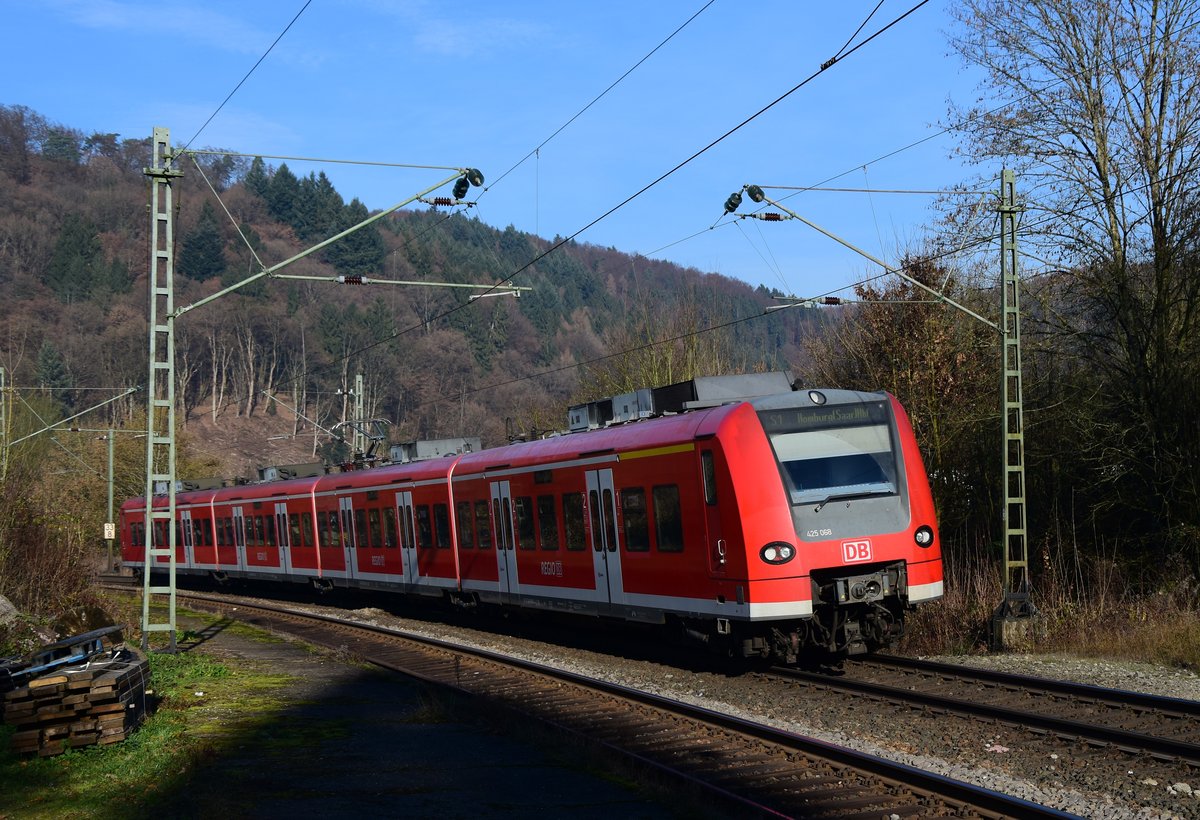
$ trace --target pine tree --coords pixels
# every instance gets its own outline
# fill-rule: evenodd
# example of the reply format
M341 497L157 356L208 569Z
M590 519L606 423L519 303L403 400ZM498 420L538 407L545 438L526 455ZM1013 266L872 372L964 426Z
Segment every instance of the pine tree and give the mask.
M205 201L196 227L183 242L178 264L179 272L187 277L200 281L222 275L226 271L227 264L224 254L224 243L218 228L215 211L209 203Z
M74 402L74 396L70 389L74 386L73 380L67 367L59 351L51 341L45 340L42 344L37 357L36 379L39 387L53 391L53 398L64 407L71 407Z
M298 202L300 198L300 182L284 163L275 173L271 179L265 198L267 202L269 212L273 217L294 227L296 223L296 213Z
M261 157L255 157L251 164L250 168L243 179L243 183L246 189L263 199L267 198L271 180L267 172L266 166Z
M319 175L311 174L300 182L300 191L297 208L295 228L299 237L306 240L320 240L332 235L336 232L340 213L345 203L323 171Z
M96 228L88 219L77 214L69 214L65 220L43 280L65 304L86 300L91 292L93 281L104 260Z
M371 224L352 233L330 246L326 251L326 258L340 273L364 275L377 274L383 264L386 254L386 247L375 225ZM356 197L351 203L343 208L337 227L338 231L346 230L366 219L370 215L365 206Z

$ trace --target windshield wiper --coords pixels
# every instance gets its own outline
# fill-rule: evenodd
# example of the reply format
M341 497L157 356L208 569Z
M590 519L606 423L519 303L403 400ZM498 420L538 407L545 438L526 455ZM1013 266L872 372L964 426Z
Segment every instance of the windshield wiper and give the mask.
M884 496L892 496L897 494L892 490L876 490L860 492L836 494L827 496L814 508L814 512L818 512L827 504L831 501L838 500L853 500Z

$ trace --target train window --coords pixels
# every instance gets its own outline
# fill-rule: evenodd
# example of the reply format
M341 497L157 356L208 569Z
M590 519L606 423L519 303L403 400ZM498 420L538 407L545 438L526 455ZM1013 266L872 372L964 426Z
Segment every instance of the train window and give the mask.
M586 549L585 536L583 493L576 492L564 494L562 499L563 513L563 522L565 533L566 549L572 551L581 551Z
M438 503L433 506L436 541L436 546L440 549L450 548L451 540L448 505L443 503Z
M371 508L368 512L369 525L370 545L376 548L380 548L384 546L383 534L382 529L381 514L379 508Z
M458 501L456 505L457 528L460 548L473 549L475 533L472 512L472 504L468 501Z
M599 552L603 550L603 537L600 516L600 508L599 493L595 490L589 490L588 495L588 506L590 514L590 524L594 551Z
M608 488L603 488L603 499L605 514L607 545L608 551L613 552L618 550L618 542L615 517L611 514L615 508L614 504L613 491Z
M367 511L363 507L355 510L354 514L355 524L355 546L358 548L369 548L371 545L367 523Z
M301 534L300 515L293 513L288 516L290 542L293 547L301 546Z
M341 546L353 546L353 515L351 509L341 509Z
M800 408L784 413L761 413L760 417L780 465L793 504L821 503L842 496L863 498L898 494L899 488L896 461L889 422L890 412L885 402L871 402L860 405L816 408Z
M405 546L410 548L415 547L416 542L415 540L413 516L413 509L410 503L403 508L402 519L401 518L404 532Z
M203 534L205 529L201 520L197 519L192 519L192 537L194 546L199 546L203 545Z
M319 511L317 514L317 521L319 528L319 545L323 548L331 548L337 546L338 533L339 531L336 512L331 510L329 511Z
M433 544L432 522L428 505L420 505L416 507L417 531L417 546L424 548L431 548Z
M624 488L620 492L626 550L630 552L642 552L649 551L650 546L649 537L649 525L645 492L642 487Z
M227 546L238 546L238 541L235 537L235 520L231 517L224 518L224 524L226 531Z
M475 502L475 520L478 545L480 549L490 549L492 544L489 501L484 500Z
M261 546L263 543L263 523L261 515L252 517L248 528L249 534L248 542L250 546Z
M157 547L164 547L168 545L168 539L165 521L161 520L155 521L153 530L154 538L153 545Z
M174 526L175 532L175 544L178 546L186 544L183 534L182 521L177 519Z
M144 546L144 524L132 523L130 526L130 530L131 542L133 546Z
M501 501L503 508L503 512L498 512L498 528L502 530L499 540L498 548L513 549L512 511L510 497L503 497Z
M221 547L227 546L225 539L225 531L223 527L222 519L216 518L218 519L214 519L214 525L216 536L216 546Z
M270 515L263 516L264 526L264 543L269 546L276 546L275 522L275 518Z
M395 514L393 508L388 508L382 511L382 515L385 531L385 546L388 548L395 548L398 544L398 531Z
M536 548L534 536L534 522L532 498L526 496L513 499L516 516L517 529L516 534L518 548L525 550L532 550Z
M539 546L544 550L559 550L559 536L554 495L540 495L537 499L537 513L539 528Z
M712 451L703 451L701 454L702 472L705 501L710 505L715 505L717 501L716 478L714 456Z
M300 518L301 525L302 542L304 547L310 548L314 548L314 538L315 530L311 513L307 512L302 512ZM295 540L292 545L295 545Z
M682 552L684 547L683 532L683 521L681 511L679 489L677 485L661 485L653 487L652 494L654 508L653 512L657 547L660 552Z

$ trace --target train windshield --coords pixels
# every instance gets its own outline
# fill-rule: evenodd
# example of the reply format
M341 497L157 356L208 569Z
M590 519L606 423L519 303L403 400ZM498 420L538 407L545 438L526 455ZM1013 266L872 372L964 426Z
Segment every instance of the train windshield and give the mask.
M796 408L762 411L759 415L779 461L793 504L824 503L832 500L863 498L897 494L897 472L889 421L890 412L885 401L857 404Z

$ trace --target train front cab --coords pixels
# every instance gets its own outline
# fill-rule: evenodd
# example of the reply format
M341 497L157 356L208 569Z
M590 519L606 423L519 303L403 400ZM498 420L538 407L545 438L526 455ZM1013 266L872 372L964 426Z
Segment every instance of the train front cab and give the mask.
M889 394L834 390L811 390L753 401L775 456L791 510L799 557L809 581L813 609L806 636L808 644L839 654L855 654L887 646L902 634L904 614L912 605L942 596L942 563L931 492L911 427L902 406Z

